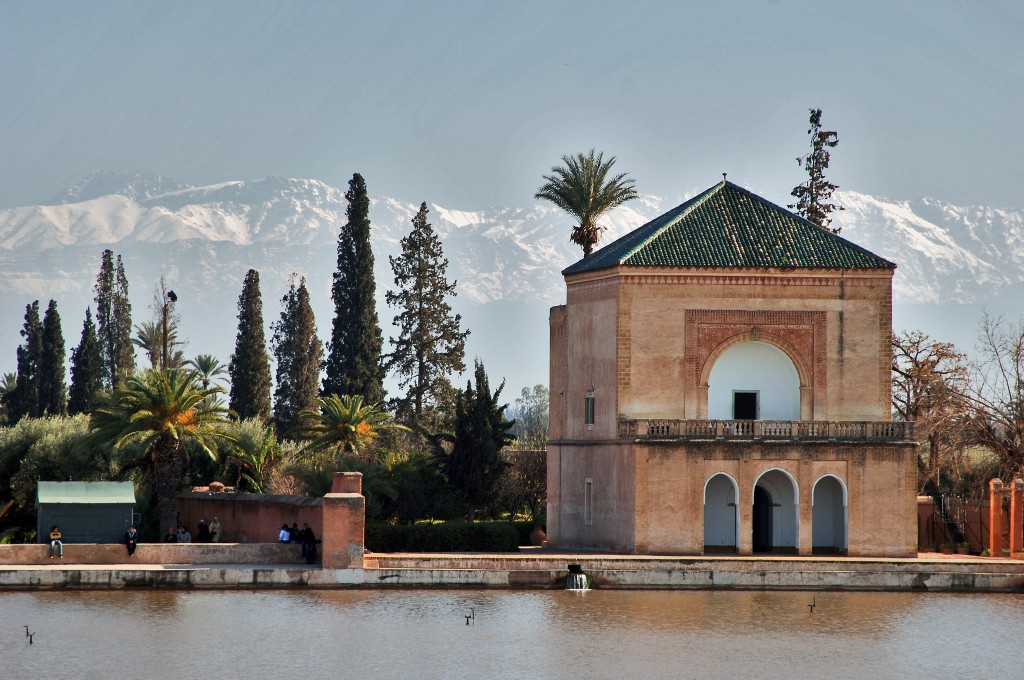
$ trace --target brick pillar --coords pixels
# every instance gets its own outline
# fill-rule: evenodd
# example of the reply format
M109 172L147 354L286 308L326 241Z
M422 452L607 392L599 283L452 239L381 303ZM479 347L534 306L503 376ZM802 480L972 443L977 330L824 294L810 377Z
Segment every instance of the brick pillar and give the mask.
M1024 481L1020 478L1015 478L1011 483L1011 497L1009 543L1011 554L1024 551Z
M1002 505L1003 485L1000 479L994 479L989 482L990 498L989 541L988 548L992 557L997 557L1002 555L1002 536L1003 530L1002 523Z
M322 507L322 562L324 568L363 568L365 526L365 499L361 494L362 474L355 472L336 472L333 476L331 492L324 497Z

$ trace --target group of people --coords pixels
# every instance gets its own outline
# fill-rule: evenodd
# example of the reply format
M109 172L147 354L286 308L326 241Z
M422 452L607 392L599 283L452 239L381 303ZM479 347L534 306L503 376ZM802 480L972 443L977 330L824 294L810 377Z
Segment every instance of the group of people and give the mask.
M282 526L279 532L279 543L299 543L301 546L301 556L305 559L306 563L311 564L316 560L317 554L316 546L317 542L316 536L308 523L304 523L301 530L295 522L290 528L285 522Z
M220 542L222 533L222 527L218 517L214 517L211 523L207 524L204 517L200 519L197 530L196 541L200 543ZM180 524L176 530L174 527L169 527L163 538L163 542L168 543L193 543L192 535L184 524Z

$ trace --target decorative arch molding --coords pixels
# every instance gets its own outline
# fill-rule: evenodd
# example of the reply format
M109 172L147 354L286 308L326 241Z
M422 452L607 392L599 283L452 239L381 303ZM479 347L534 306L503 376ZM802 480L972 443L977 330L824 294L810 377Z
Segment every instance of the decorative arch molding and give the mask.
M799 484L793 474L783 468L773 467L764 470L759 473L751 487L751 498L753 498L754 491L761 480L764 476L774 471L782 473L792 484L794 496L794 506L799 507L800 502L799 491L800 493Z
M830 473L826 473L817 478L812 485L811 498L812 507L814 502L814 496L819 482L828 477L835 479L839 484L842 490L842 501L843 507L848 507L848 488L844 480L836 474Z
M704 419L708 413L708 379L715 360L731 347L742 342L759 341L772 344L789 357L796 368L800 383L800 419L807 420L826 418L827 354L827 321L826 312L715 310L687 310L685 314L685 343L684 350L685 374L684 397L689 417Z
M708 486L713 479L718 476L723 476L731 482L734 491L736 502L738 505L740 496L739 491L739 486L737 480L729 474L723 471L718 471L709 475L706 479L703 486L703 504L707 504L707 490Z

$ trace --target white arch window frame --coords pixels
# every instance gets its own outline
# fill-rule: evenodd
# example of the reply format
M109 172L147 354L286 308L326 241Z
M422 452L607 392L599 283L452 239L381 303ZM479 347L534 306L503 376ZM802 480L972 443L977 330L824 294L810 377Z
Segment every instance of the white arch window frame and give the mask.
M820 476L813 482L811 492L811 505L813 508L815 491L819 482L828 477L835 479L839 484L842 490L842 504L844 508L848 508L848 489L844 479L833 473L825 473Z
M737 551L739 549L740 539L740 488L738 482L733 476L726 472L722 471L717 471L708 476L704 483L703 489L702 518L707 506L707 492L710 482L715 478L719 476L724 476L731 482L735 498L734 527L734 534Z

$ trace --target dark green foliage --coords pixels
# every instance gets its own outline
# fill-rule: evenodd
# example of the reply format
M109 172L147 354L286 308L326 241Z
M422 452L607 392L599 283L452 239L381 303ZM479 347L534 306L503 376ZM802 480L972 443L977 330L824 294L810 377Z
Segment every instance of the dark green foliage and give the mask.
M387 474L391 487L394 491L394 497L386 502L382 502L380 512L376 517L381 520L391 519L401 523L410 523L424 518L439 519L461 518L465 512L464 504L437 469L434 461L424 454L414 453L390 465Z
M836 234L840 232L840 228L828 229L831 222L830 214L837 210L845 210L842 206L828 202L838 186L825 179L824 172L828 167L830 159L829 149L838 146L838 132L821 130L821 109L810 109L810 128L807 133L811 136L811 153L796 159L799 165L803 167L808 175L808 180L794 188L791 194L798 202L787 207L796 209L799 214L817 226Z
M42 328L39 317L39 305L37 300L26 306L24 326L20 333L24 340L22 345L17 348L17 372L15 389L8 399L8 412L10 422L15 423L24 417L37 417L41 416L39 386L43 350L42 335Z
M0 426L5 425L9 423L9 404L16 394L16 390L17 378L15 373L4 373L0 378Z
M401 241L402 255L390 258L396 290L386 292L387 304L400 310L393 323L399 328L399 337L389 339L394 349L387 357L387 370L397 374L400 387L406 390L406 394L398 399L395 409L399 417L413 425L424 427L426 412L438 408L452 388L448 375L464 371L465 341L470 332L460 330L461 315L453 314L447 298L455 296L456 283L446 281L447 259L443 257L442 245L427 220L427 208L424 202L412 222L412 232Z
M277 363L276 388L274 395L274 419L277 432L281 437L288 437L299 424L299 414L302 410L315 408L319 397L319 377L322 366L323 346L317 335L314 317L304 277L297 288L292 281L288 292L282 299L282 309L279 321L273 324L272 346Z
M591 255L604 229L596 222L603 214L627 201L638 198L634 180L622 173L609 178L610 171L616 160L615 156L604 162L603 154L591 149L588 154L579 153L573 156L562 156L563 165L552 168L552 174L544 176L545 184L535 193L535 198L548 200L578 220L570 236L571 241L582 247L585 258Z
M241 294L238 301L238 330L236 338L235 350L231 357L228 370L231 382L229 407L240 420L256 418L269 422L271 407L271 379L269 355L265 338L259 277L259 272L250 268L245 277Z
M374 259L370 239L369 201L363 177L357 173L350 180L346 197L348 201L347 222L340 232L337 247L337 269L333 274L332 295L335 311L323 386L323 395L361 395L368 404L378 403L384 399L383 380L384 372L381 360L383 340L376 309L375 295L376 287L373 271Z
M506 405L498 405L504 381L492 395L483 363L478 360L475 364L475 385L468 383L464 391L457 396L453 435L434 436L439 467L451 485L467 503L467 518L475 519L475 511L494 499L503 472L507 465L501 455L502 448L514 440L509 431L515 423L504 418Z
M68 398L65 377L65 362L66 352L57 305L54 300L50 300L42 322L42 350L39 369L39 410L42 415L66 415Z
M374 523L367 523L365 530L366 549L375 552L519 552L519 534L515 526L508 522L471 522L458 521L441 523L422 523L409 526Z
M115 267L112 251L108 249L103 252L101 259L101 268L94 287L97 310L96 314L97 334L103 370L103 382L106 390L113 390L116 386L116 381L135 370L134 348L131 338L131 305L128 298L128 287L121 257L118 254Z
M0 429L0 510L12 499L14 504L9 512L0 519L0 528L16 526L35 527L35 502L36 484L39 480L50 481L85 481L110 480L118 477L118 470L108 447L89 445L89 418L83 415L75 417L24 418L15 425Z
M69 413L73 415L90 411L96 401L97 396L102 389L102 360L100 354L96 328L92 320L91 309L87 308L79 345L71 353L71 384L68 403Z

